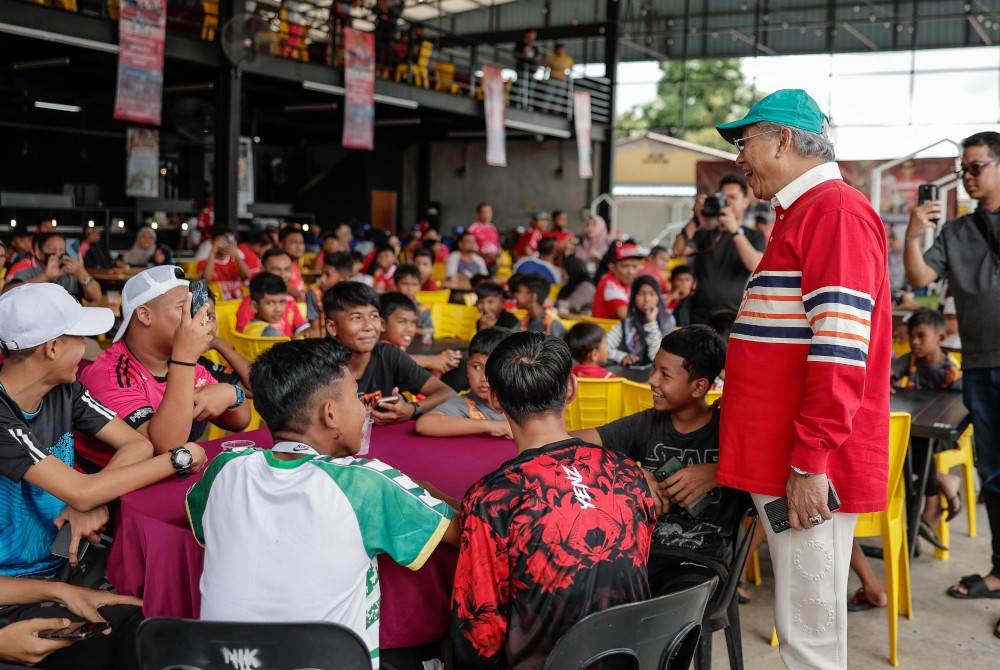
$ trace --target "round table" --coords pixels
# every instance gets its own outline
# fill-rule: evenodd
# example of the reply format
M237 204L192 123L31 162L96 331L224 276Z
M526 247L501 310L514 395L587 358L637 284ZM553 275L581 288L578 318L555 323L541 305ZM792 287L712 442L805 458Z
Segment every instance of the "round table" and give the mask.
M143 597L145 615L198 618L200 609L199 582L203 564L203 550L196 542L187 518L183 498L199 475L183 480L172 478L121 497L114 541L108 561L107 576L118 592ZM414 479L430 481L451 497L461 498L471 484L517 454L511 440L487 437L431 438L416 435L410 423L374 427L370 456L386 462ZM457 551L444 544L438 547L419 571L411 571L383 556L378 559L382 592L380 646L387 649L418 646L447 636L451 594ZM218 455L225 439L251 439L260 447L270 447L273 441L268 431L264 429L202 444L210 458Z

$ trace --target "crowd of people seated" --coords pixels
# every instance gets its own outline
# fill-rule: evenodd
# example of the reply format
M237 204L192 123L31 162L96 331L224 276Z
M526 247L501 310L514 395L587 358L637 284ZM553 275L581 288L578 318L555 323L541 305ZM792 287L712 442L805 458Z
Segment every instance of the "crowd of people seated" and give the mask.
M109 506L118 497L168 477L207 471L186 496L193 534L206 550L201 583L202 618L253 621L335 620L356 630L379 662L377 554L417 570L440 541L459 547L451 612L453 649L460 667L540 667L557 639L587 613L682 588L728 571L735 527L751 504L748 494L717 483L721 408L706 399L725 385L726 349L749 279L770 242L743 176L723 177L720 202L703 195L671 248L644 249L591 214L574 234L563 211L534 211L525 227L498 228L489 202L478 204L472 224L443 234L422 222L402 238L367 226L338 225L322 232L293 225L243 240L227 229L211 228L194 257L195 277L188 277L147 227L117 259L90 233L74 254L58 232L18 233L0 252L6 272L0 303L0 498L6 531L0 539L0 661L55 668L136 668L132 647L142 602L78 584L78 545L112 542ZM373 460L349 458L366 454L373 426L410 421L418 434L446 438L479 435L513 439L519 455L480 479L460 501ZM944 349L948 322L935 310L919 309L905 323L910 351L891 365L894 388L961 389L961 373ZM629 368L647 370L653 408L590 429L569 433L562 413L584 379L608 379ZM229 432L241 432L251 420L250 399L275 441L274 449L227 452L210 463L199 443L209 423ZM287 555L267 556L247 528L281 535L292 522L301 545L285 549L323 566L329 580L287 582ZM435 348L434 301L442 292L477 315L472 340ZM956 479L946 475L929 480L919 533L935 544L934 524L962 509ZM854 610L885 605L885 590L855 543L851 565L863 582L850 601ZM120 315L102 306L101 286L88 273L117 263L136 268L121 290ZM273 345L253 361L243 357L220 329L222 307L232 310L234 331ZM39 635L80 620L110 622L110 633L73 643ZM977 597L989 582L963 579L953 596ZM63 527L70 537L65 560L49 552ZM83 360L87 339L104 339L95 361ZM522 493L540 486L556 492L545 499ZM299 491L286 502L280 491Z

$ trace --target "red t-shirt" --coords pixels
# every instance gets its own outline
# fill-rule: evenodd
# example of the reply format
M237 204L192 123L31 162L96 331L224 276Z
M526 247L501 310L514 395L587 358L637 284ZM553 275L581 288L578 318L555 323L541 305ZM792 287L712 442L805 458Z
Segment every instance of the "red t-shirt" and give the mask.
M669 290L668 283L666 277L662 271L651 263L647 262L640 271L640 275L650 276L657 280L659 285L661 294L666 294Z
M439 283L433 278L429 278L421 285L421 291L435 291L440 289Z
M627 308L629 300L630 288L622 283L609 271L600 281L597 286L592 307L592 316L596 318L611 319L617 319L621 318L617 310L623 307Z
M886 234L882 222L863 195L834 176L835 172L824 164L813 175L829 178L810 187L786 209L778 207L772 239L747 286L728 345L717 480L720 484L764 495L784 496L791 466L830 476L847 514L883 510L887 504L889 387L892 331L891 296L888 280Z
M573 375L579 378L610 379L618 376L599 365L591 364L578 364L573 366L571 371Z
M309 327L309 323L303 318L297 303L292 297L288 295L285 313L280 324L270 324L282 331L282 336L293 337ZM251 297L245 296L242 301L236 313L236 328L238 332L243 332L248 324L254 319L255 314L251 305Z
M214 270L214 276L211 281L219 284L223 294L222 296L216 296L217 299L226 300L239 299L243 297L242 289L246 282L242 276L236 259L232 257L227 257L224 262L215 261ZM248 248L244 248L244 245L239 245L238 249L244 255L243 259L250 273L251 278L260 272L261 266L259 258ZM207 259L198 262L197 270L202 277L207 263Z
M537 251L538 245L543 236L539 230L531 228L520 236L514 250L514 254L517 258L521 258L525 256L531 255Z
M499 234L496 228L492 223L487 224L477 221L470 225L468 231L475 237L478 247L479 253L485 257L494 258L500 253L500 239Z

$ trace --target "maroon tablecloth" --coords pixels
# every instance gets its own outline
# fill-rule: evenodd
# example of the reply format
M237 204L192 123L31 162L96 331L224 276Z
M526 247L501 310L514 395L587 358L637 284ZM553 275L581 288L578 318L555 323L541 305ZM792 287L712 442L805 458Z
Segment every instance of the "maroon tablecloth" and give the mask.
M122 497L115 536L107 567L108 578L118 592L143 597L145 615L197 618L200 611L199 581L203 564L203 551L194 539L184 508L184 495L197 476L182 480L172 478ZM370 456L382 460L415 479L430 481L452 497L461 498L471 484L517 453L510 440L490 438L429 438L416 435L410 423L374 428ZM456 554L452 546L439 546L420 571L411 571L382 556L379 563L382 596L381 617L381 647L388 648L417 646L446 636ZM268 431L260 430L235 437L254 440L258 446L271 446L272 439ZM210 458L220 453L222 439L203 444Z

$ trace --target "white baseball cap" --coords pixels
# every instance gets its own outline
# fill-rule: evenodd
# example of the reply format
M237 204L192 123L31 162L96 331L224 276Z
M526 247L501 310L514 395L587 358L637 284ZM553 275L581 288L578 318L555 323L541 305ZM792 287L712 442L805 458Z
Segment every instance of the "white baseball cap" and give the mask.
M25 283L10 290L0 297L0 344L6 350L23 350L35 347L65 335L94 336L106 333L114 324L114 313L105 307L82 307L60 284L46 283Z
M180 287L188 287L189 283L182 268L170 265L152 267L133 276L125 283L122 293L122 319L121 324L112 341L117 343L125 334L135 309L163 295L173 288Z

